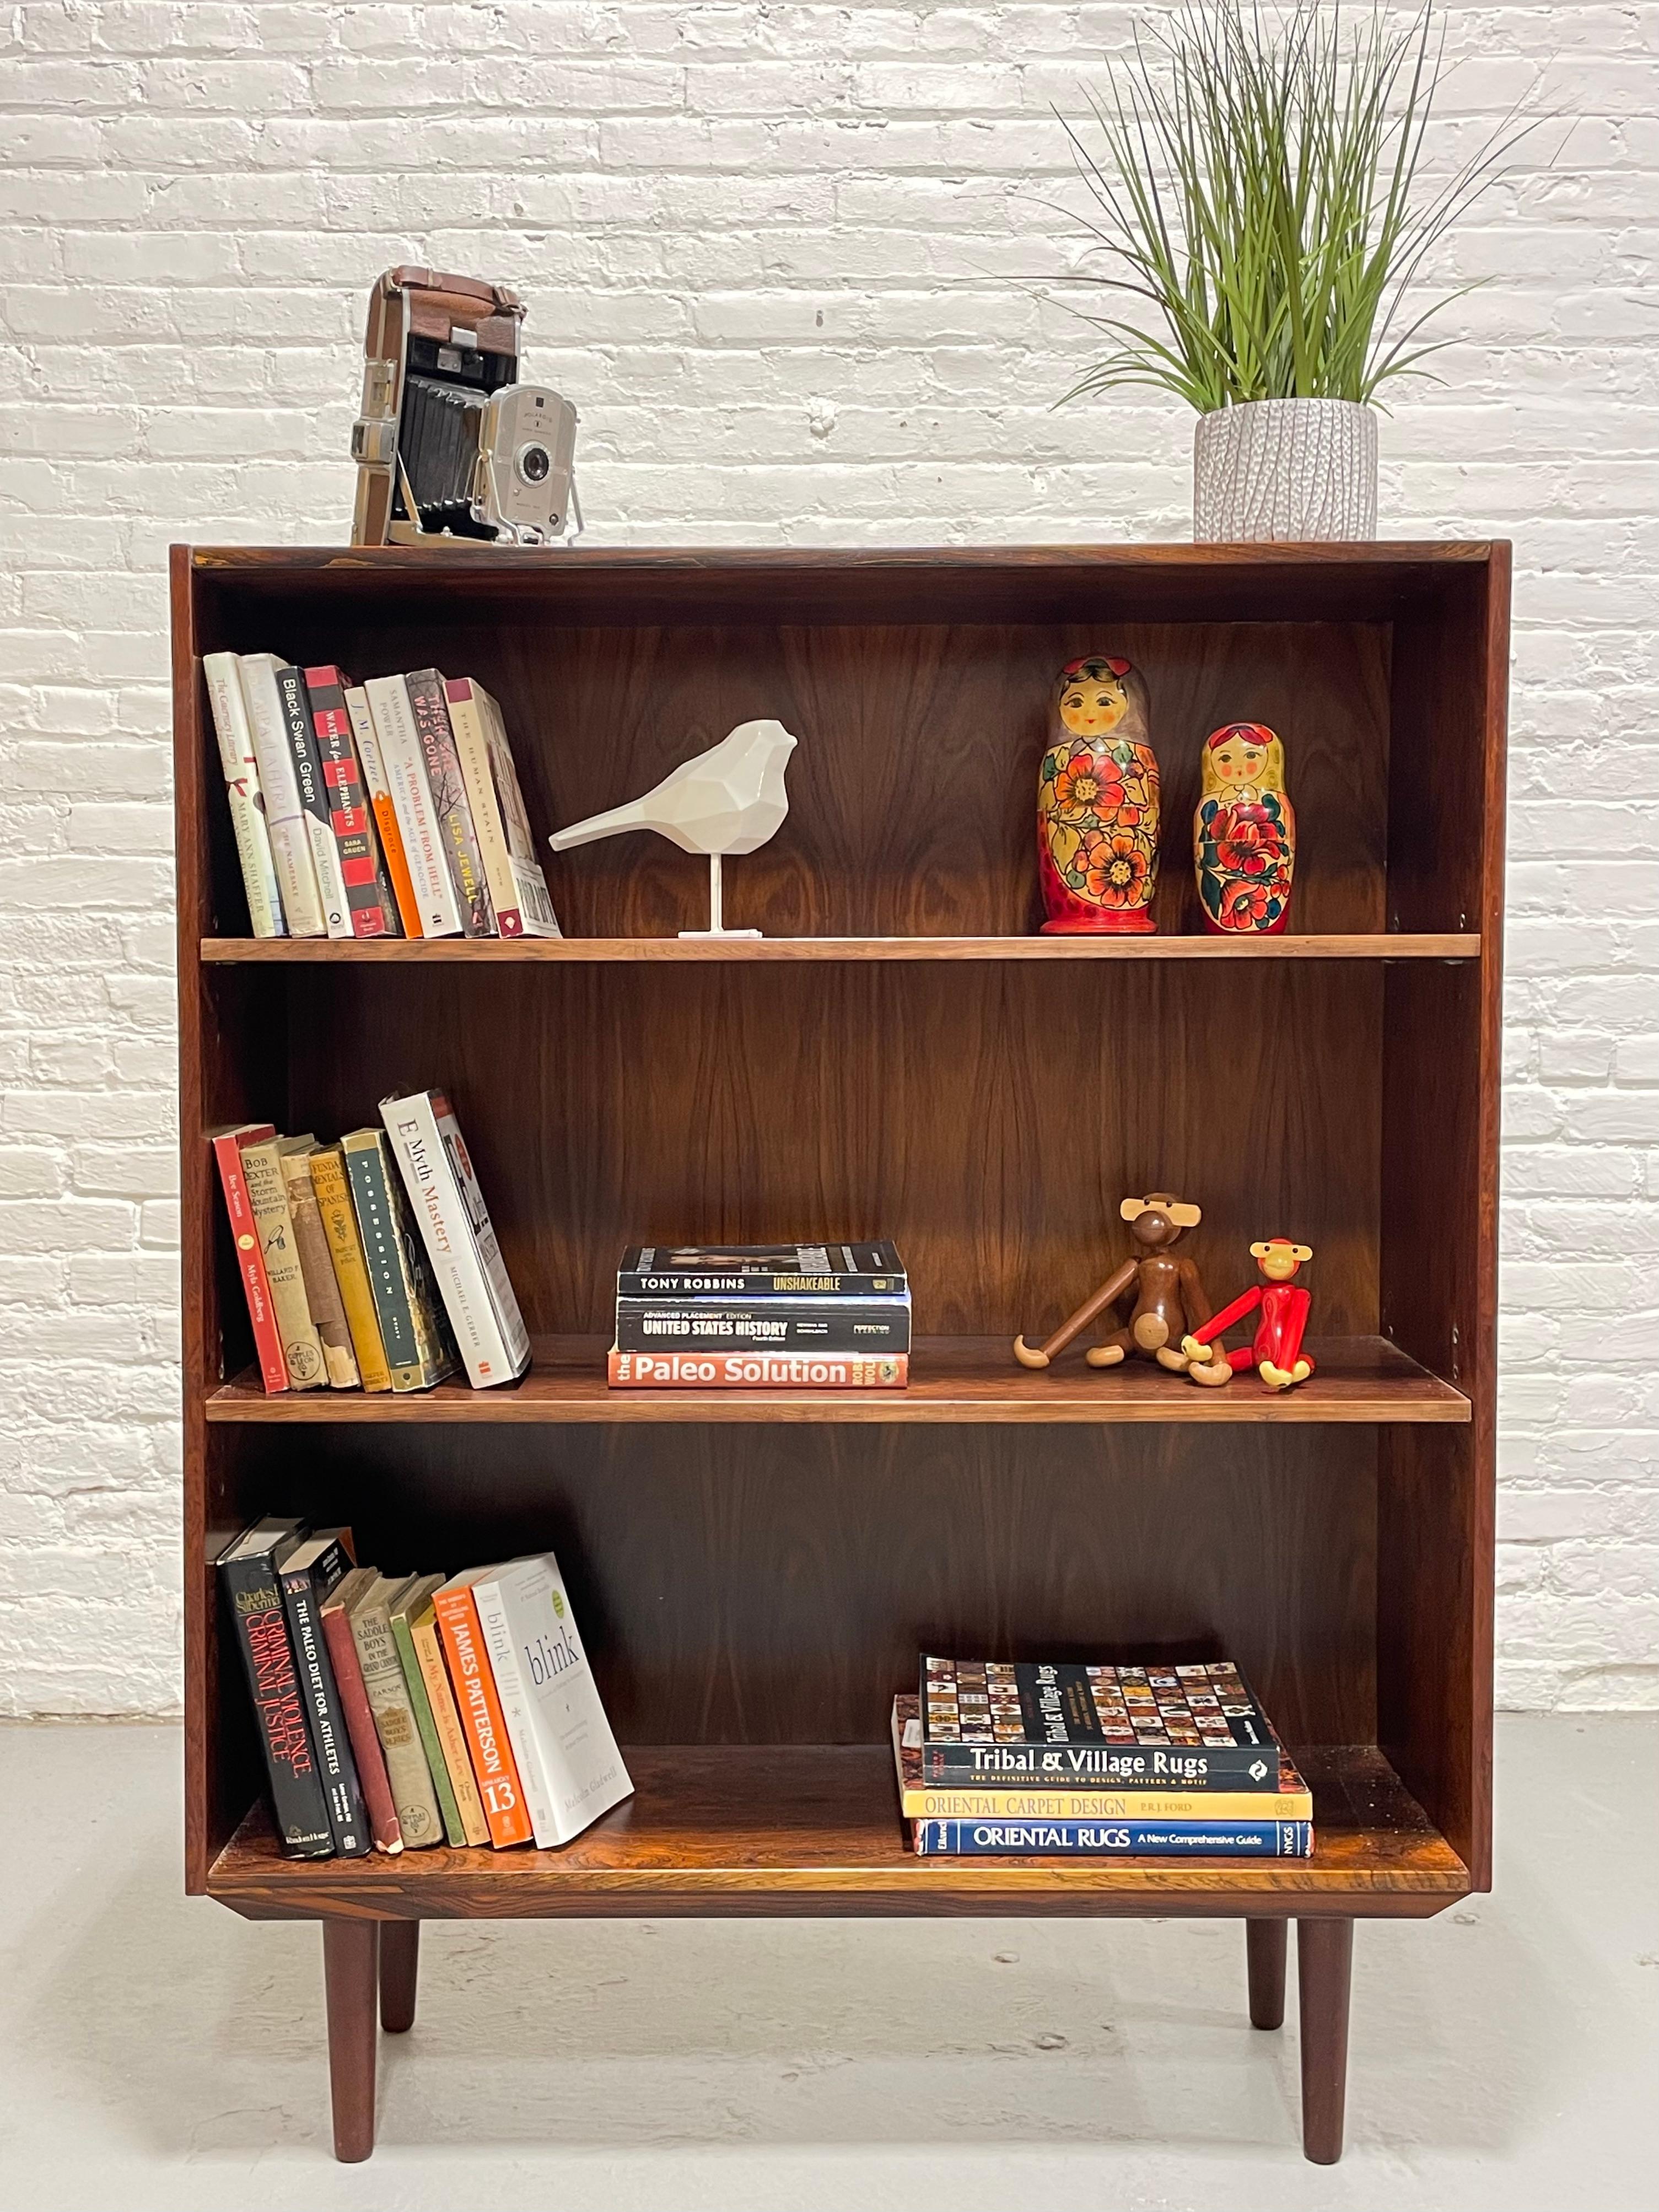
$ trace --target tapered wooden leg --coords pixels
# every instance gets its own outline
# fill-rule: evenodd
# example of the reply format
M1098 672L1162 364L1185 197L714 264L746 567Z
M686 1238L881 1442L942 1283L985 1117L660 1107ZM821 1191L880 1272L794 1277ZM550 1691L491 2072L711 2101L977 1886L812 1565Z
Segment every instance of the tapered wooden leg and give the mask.
M377 2031L376 2004L380 1949L378 1922L328 1918L323 1922L324 1958L335 2156L345 2163L368 2160L374 2148Z
M391 2033L404 2033L412 2027L416 2014L420 1923L416 1920L391 1920L380 1924L380 2014L381 2028Z
M1285 1918L1251 1919L1245 1922L1249 2014L1252 2026L1261 2030L1279 2029L1284 2021L1288 1924Z
M1300 2048L1304 2156L1312 2162L1330 2165L1340 2160L1343 2145L1352 1934L1352 1921L1346 1918L1299 1919L1297 1931Z

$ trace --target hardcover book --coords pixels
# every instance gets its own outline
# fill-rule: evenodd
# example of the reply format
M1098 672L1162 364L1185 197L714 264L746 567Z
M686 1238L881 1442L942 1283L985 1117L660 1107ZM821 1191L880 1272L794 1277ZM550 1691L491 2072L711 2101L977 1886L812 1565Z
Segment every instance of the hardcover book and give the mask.
M212 1132L210 1141L220 1176L264 1389L272 1394L289 1389L288 1365L264 1263L261 1238L248 1192L242 1155L248 1145L273 1140L276 1132L270 1123L252 1123Z
M317 1532L287 1555L279 1577L293 1651L324 1790L336 1851L345 1857L368 1855L373 1843L344 1711L323 1629L322 1608L331 1593L352 1569L349 1531L337 1528Z
M490 1835L448 1673L445 1664L434 1607L430 1595L407 1617L410 1636L428 1696L428 1705L468 1846L489 1844Z
M1196 1820L1245 1823L1309 1822L1314 1814L1311 1792L1291 1761L1280 1749L1279 1786L1242 1791L1131 1788L1115 1790L1001 1783L987 1785L930 1785L925 1781L919 1698L902 1693L894 1699L891 1728L902 1814L909 1820L1032 1820L1060 1821L1125 1819L1181 1823Z
M334 1856L335 1841L295 1667L279 1585L280 1565L297 1542L302 1524L292 1519L263 1521L242 1533L220 1557L217 1569L249 1687L270 1787L276 1832L284 1856L305 1860Z
M617 1277L617 1298L723 1297L744 1299L857 1297L890 1300L908 1295L903 1265L891 1243L741 1246L634 1247L623 1255Z
M401 1835L406 1846L424 1849L444 1840L440 1810L389 1620L389 1606L402 1585L379 1573L349 1601L347 1610L365 1688L382 1748Z
M325 1639L333 1668L363 1795L370 1831L376 1849L391 1856L402 1852L404 1844L381 1745L366 1689L349 1619L349 1607L378 1576L374 1568L355 1568L336 1584L320 1607Z
M593 1680L555 1557L550 1553L474 1572L471 1591L538 1849L566 1844L633 1790Z
M427 1272L420 1240L410 1222L403 1200L399 1172L388 1156L388 1141L381 1129L364 1129L347 1134L340 1144L394 1393L428 1389L453 1372L457 1363L445 1318Z
M241 1146L242 1165L273 1310L280 1334L290 1383L296 1390L321 1387L326 1379L321 1342L311 1317L282 1169L279 1140L273 1136Z
M481 684L465 678L446 680L446 701L484 873L500 937L558 937L562 934L535 848L499 706Z
M439 1588L432 1598L477 1784L493 1844L501 1849L532 1840L532 1828L482 1632L469 1576L464 1574Z
M426 1091L382 1100L382 1116L470 1382L479 1389L516 1380L530 1365L530 1341L471 1159L450 1103L441 1091Z
M908 1301L890 1303L856 1298L812 1302L779 1298L750 1300L618 1298L615 1340L619 1351L694 1351L705 1348L908 1354L911 1338L911 1312Z
M204 655L203 665L253 936L267 939L286 933L280 890L236 654L224 652Z
M444 678L435 668L410 672L404 679L425 768L439 838L459 903L463 930L469 938L495 934L495 916L447 708Z
M1073 1821L939 1820L913 1822L913 1846L918 1856L998 1856L1307 1858L1313 1855L1313 1832L1308 1821L1228 1822L1205 1820L1179 1823L1100 1818Z
M782 1352L630 1352L612 1346L607 1359L607 1379L611 1387L669 1389L901 1389L908 1387L908 1354L866 1358L858 1354Z
M370 679L364 687L422 924L420 933L431 939L462 934L462 911L453 884L405 679L397 676Z
M400 933L392 887L381 860L373 814L357 757L345 696L349 683L337 666L326 665L302 671L353 935L357 938L396 937Z
M1280 1770L1278 1739L1231 1662L1224 1661L1171 1667L964 1660L927 1656L921 1662L923 1778L930 1784L1003 1781L1075 1789L1270 1790Z
M308 1166L318 1212L346 1320L362 1388L369 1393L389 1390L391 1377L340 1146L319 1146L310 1154Z
M272 654L239 655L238 659L250 733L264 798L266 826L288 930L295 938L317 938L328 933L312 850L307 817L301 804L297 775L276 674L282 665Z
M313 1139L307 1137L277 1140L276 1146L308 1309L322 1348L325 1369L331 1388L357 1388L359 1376L343 1304L313 1184L310 1162L317 1149Z
M330 800L312 725L310 706L302 674L298 665L279 665L276 671L276 683L294 763L300 798L329 938L345 940L353 935L345 886L333 828Z
M463 1847L468 1841L444 1756L425 1680L413 1640L411 1620L424 1606L429 1612L431 1594L445 1580L441 1575L410 1576L387 1600L387 1614L426 1763L437 1801L446 1839L452 1847Z
M343 696L364 787L378 832L382 860L389 879L402 932L406 939L419 939L424 934L400 827L366 689L348 686Z

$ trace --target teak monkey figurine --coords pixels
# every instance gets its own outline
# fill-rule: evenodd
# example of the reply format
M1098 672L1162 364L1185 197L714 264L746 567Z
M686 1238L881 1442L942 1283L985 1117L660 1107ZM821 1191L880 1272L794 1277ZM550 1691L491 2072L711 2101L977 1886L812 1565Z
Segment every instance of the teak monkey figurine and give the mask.
M1126 1261L1038 1348L1028 1347L1022 1334L1013 1343L1015 1359L1028 1368L1042 1369L1097 1317L1133 1291L1134 1302L1129 1318L1085 1353L1089 1364L1102 1369L1121 1364L1131 1352L1178 1373L1187 1369L1190 1355L1184 1347L1190 1333L1206 1322L1212 1310L1195 1265L1189 1259L1171 1257L1171 1249L1185 1230L1199 1225L1201 1209L1162 1192L1123 1199L1120 1210L1139 1250Z
M1206 931L1221 934L1281 933L1287 927L1295 856L1296 820L1285 788L1283 742L1264 725L1242 722L1222 726L1206 738L1201 756L1201 797L1193 821L1194 867Z
M1315 1364L1301 1349L1311 1297L1305 1288L1291 1284L1300 1266L1312 1258L1312 1249L1281 1237L1250 1244L1264 1282L1254 1285L1183 1339L1189 1377L1202 1385L1218 1386L1230 1382L1234 1373L1254 1365L1263 1382L1274 1390L1287 1389L1306 1380L1315 1370ZM1226 1352L1218 1341L1227 1328L1259 1307L1261 1317L1251 1345Z

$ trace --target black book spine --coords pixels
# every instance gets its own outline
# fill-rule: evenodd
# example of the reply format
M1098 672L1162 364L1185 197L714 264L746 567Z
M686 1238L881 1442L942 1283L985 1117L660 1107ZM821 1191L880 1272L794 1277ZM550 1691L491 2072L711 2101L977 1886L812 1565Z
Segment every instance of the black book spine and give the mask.
M891 1273L752 1274L740 1272L702 1273L651 1273L623 1268L617 1275L617 1299L644 1299L658 1302L714 1297L742 1301L853 1297L890 1302L906 1291L905 1279Z
M908 1305L869 1302L854 1307L783 1304L763 1299L745 1304L701 1300L618 1299L617 1313L617 1345L623 1351L694 1351L703 1349L805 1351L906 1354L911 1348L911 1318Z
M924 1778L930 1785L1037 1788L1115 1791L1139 1788L1165 1791L1260 1791L1279 1787L1279 1754L1276 1746L1182 1747L1018 1746L925 1742L922 1748Z
M334 1838L290 1643L274 1558L269 1553L222 1563L220 1571L252 1698L270 1782L276 1829L284 1855L302 1860L335 1856Z
M320 1770L330 1823L337 1855L349 1857L368 1855L373 1848L360 1782L321 1623L321 1607L352 1565L343 1547L336 1541L311 1567L281 1575L281 1586L297 1673Z

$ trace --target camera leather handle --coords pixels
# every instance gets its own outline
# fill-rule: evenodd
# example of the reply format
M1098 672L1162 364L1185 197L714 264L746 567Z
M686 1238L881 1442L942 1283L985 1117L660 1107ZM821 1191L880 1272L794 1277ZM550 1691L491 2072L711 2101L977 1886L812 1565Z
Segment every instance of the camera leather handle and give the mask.
M365 367L362 410L352 440L359 472L351 532L354 545L381 545L388 542L394 496L397 435L409 338L412 334L447 346L459 328L483 351L515 358L525 309L518 296L505 287L412 264L402 264L383 273L370 295L364 344Z

